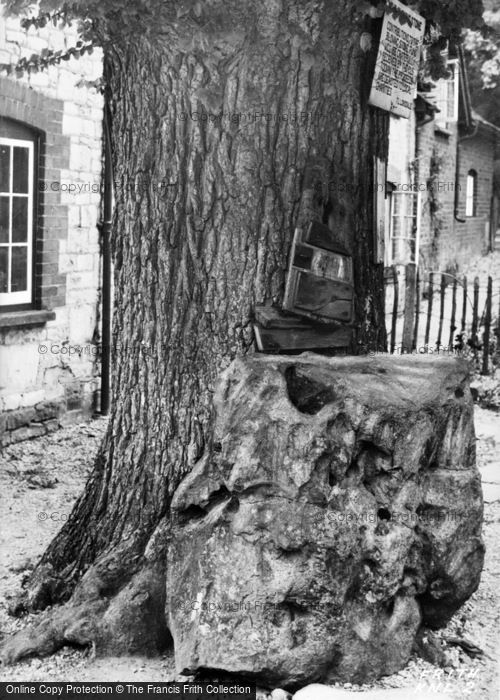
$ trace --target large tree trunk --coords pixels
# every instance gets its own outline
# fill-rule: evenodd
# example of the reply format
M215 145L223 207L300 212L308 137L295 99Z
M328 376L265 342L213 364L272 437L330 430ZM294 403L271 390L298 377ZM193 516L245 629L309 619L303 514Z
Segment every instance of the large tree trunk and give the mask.
M65 640L93 642L104 651L154 650L168 638L163 615L164 557L170 502L174 491L199 458L212 450L210 432L211 403L216 377L236 356L253 351L252 321L255 304L282 302L288 253L295 227L314 219L328 223L352 251L354 258L357 326L353 348L385 345L381 268L372 264L372 156L385 156L387 116L365 104L372 56L361 52L359 39L365 19L352 2L323 0L234 0L206 3L175 10L164 2L165 16L154 17L157 33L116 36L106 53L116 188L113 242L115 279L113 409L108 432L92 475L69 520L47 550L28 585L26 604L30 608L71 600L51 615L52 623L27 643L18 637L6 646L11 659L36 650L50 651ZM125 604L136 629L119 614Z

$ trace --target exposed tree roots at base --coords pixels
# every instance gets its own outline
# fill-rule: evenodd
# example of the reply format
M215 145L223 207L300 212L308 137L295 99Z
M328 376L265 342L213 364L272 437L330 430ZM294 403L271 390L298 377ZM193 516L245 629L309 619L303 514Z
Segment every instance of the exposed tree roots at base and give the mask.
M0 651L0 658L3 664L14 663L28 656L44 656L55 652L65 644L92 645L98 655L114 655L140 653L144 655L156 655L172 643L165 621L165 570L162 565L148 563L131 577L124 570L122 581L129 581L110 596L106 580L96 573L97 567L91 567L77 586L68 602L49 608L41 613L36 623L17 633L5 641ZM112 573L116 578L116 570Z

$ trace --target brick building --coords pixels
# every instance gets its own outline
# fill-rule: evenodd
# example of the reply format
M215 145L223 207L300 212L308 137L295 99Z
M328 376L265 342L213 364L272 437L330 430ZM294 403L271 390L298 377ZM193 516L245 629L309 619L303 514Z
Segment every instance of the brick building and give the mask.
M409 120L391 116L387 176L386 222L385 265L418 263L422 270L458 271L464 262L493 250L496 224L493 181L495 160L500 142L500 130L480 117L471 108L465 64L459 55L449 60L450 77L439 81L431 93L419 93L415 101L415 110Z
M97 51L90 56L65 61L42 72L16 77L0 72L0 442L6 444L54 430L59 424L81 418L92 411L99 386L97 349L100 311L100 273L101 259L97 224L101 216L102 128L103 105L101 95L93 88L77 86L81 80L98 79L102 69L102 57ZM0 16L0 63L14 65L20 59L47 48L64 51L78 41L75 28L22 29L18 19Z

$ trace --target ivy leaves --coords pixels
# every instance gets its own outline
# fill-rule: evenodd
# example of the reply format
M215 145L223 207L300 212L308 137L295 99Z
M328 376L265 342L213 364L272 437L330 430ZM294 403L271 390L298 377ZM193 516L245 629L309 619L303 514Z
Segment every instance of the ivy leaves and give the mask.
M36 73L53 65L57 65L63 61L68 61L72 58L79 58L85 54L92 54L94 47L92 43L85 43L81 40L74 46L65 51L60 50L56 51L48 49L43 49L40 54L33 54L29 57L21 58L16 65L6 64L0 64L0 70L4 71L9 75L14 74L18 77L22 77L25 73Z
M424 16L431 27L438 28L441 35L453 42L460 42L463 28L480 29L485 25L482 17L483 9L483 5L482 0L421 0L420 5L420 11Z

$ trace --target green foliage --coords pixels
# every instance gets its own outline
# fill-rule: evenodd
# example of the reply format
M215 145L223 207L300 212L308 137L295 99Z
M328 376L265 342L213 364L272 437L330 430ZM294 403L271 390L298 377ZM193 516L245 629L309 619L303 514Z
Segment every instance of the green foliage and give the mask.
M78 58L86 53L92 54L94 47L92 43L85 43L79 40L74 47L70 48L66 51L59 50L55 51L47 49L43 49L40 54L33 54L29 57L21 58L15 66L10 64L0 64L0 70L4 71L8 74L14 74L18 77L22 77L23 73L36 73L46 68L51 65L56 65L63 61L69 61L72 57Z
M122 38L128 34L146 33L157 28L159 6L167 4L160 0L127 2L123 0L100 0L64 2L60 0L41 0L35 6L31 0L7 0L6 7L7 14L21 17L21 26L28 31L32 27L43 28L51 24L58 27L71 26L76 23L80 39L74 46L65 51L44 50L40 55L34 54L28 58L23 58L14 66L7 64L0 64L0 70L19 77L26 73L37 72L72 58L78 59L85 54L91 54L96 46L104 47L112 43L118 35Z
M482 0L422 0L419 4L419 10L426 19L426 42L428 49L426 56L426 64L423 69L421 78L424 83L426 79L433 81L448 76L445 60L441 52L449 45L457 45L461 43L464 28L479 30L484 27Z
M471 96L474 107L484 118L500 127L500 4L497 0L497 6L490 2L490 8L484 14L485 27L482 32L469 30L464 31L464 47L468 68Z
M495 12L489 11L484 12L484 18L487 30L482 32L470 30L466 30L464 34L464 47L467 53L469 60L469 64L480 72L483 86L486 89L496 88L500 81L500 9Z
M453 43L460 43L463 28L480 29L483 27L484 23L482 16L483 10L482 0L422 0L419 4L419 10L426 19L427 23L427 31L438 30L441 36Z

